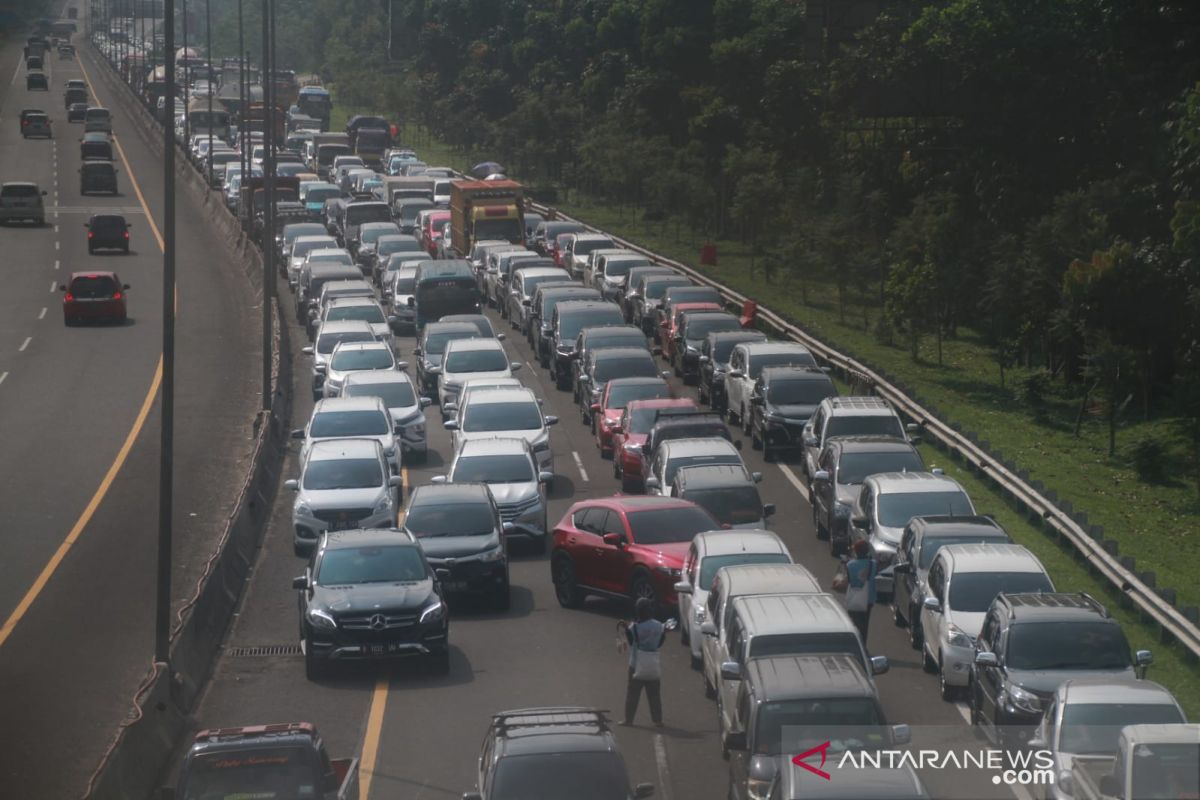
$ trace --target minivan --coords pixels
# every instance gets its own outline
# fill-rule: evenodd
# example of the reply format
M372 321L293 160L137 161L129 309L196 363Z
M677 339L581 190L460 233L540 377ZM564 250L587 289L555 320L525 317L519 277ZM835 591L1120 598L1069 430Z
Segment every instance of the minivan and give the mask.
M118 189L116 176L117 170L112 161L98 160L90 160L82 163L79 170L80 178L80 194L85 195L99 193L110 193L114 195L118 194Z
M107 109L100 107L89 107L85 113L84 122L84 132L99 131L110 133L112 132L112 123L111 112Z
M0 223L6 224L11 221L31 221L38 225L45 224L43 197L47 194L45 190L40 190L37 184L26 182L7 182L0 186Z

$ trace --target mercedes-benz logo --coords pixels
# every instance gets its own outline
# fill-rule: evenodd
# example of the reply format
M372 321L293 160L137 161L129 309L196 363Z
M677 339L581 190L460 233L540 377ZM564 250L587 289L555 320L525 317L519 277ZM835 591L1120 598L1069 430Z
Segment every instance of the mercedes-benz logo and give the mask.
M371 629L376 630L385 630L387 622L385 616L381 614L375 614L370 617L369 622Z

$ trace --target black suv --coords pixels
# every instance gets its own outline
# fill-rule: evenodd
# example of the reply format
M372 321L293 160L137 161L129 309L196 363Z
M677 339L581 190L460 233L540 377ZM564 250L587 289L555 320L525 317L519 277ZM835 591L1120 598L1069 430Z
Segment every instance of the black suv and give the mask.
M88 230L88 249L89 255L100 249L116 249L128 254L130 243L129 230L130 226L123 216L112 214L98 214L92 216L85 225Z
M395 530L358 530L323 534L303 575L292 580L298 595L301 639L304 647L306 674L310 681L324 676L333 661L372 659L391 659L418 656L430 658L432 668L441 675L449 671L448 634L448 613L442 593L442 571L434 572L416 540L407 532Z
M725 391L724 378L731 352L736 345L745 342L767 341L766 333L754 330L740 330L738 331L722 331L709 333L700 347L699 361L698 394L701 403L707 404L715 411L720 412L724 410Z
M764 460L771 462L777 450L802 449L804 427L824 398L836 396L838 392L829 376L818 368L798 366L763 367L752 390L749 426L752 440L752 446L763 451Z
M510 588L506 533L514 528L513 523L503 523L497 506L487 485L482 482L419 486L412 492L403 522L404 529L416 537L432 566L445 572L443 586L447 593L470 593L487 597L498 610L508 610L510 601Z
M676 340L671 352L671 364L676 375L682 378L685 384L699 382L701 374L701 365L700 358L702 346L710 333L725 332L737 332L743 329L738 317L723 311L696 310L684 314Z
M970 720L1003 748L1027 742L1059 686L1066 680L1091 677L1116 679L1142 677L1153 656L1149 650L1140 650L1131 658L1129 644L1121 628L1101 604L1085 593L1052 593L1000 594L992 602L976 642L969 689Z
M654 795L654 785L645 782L630 788L627 770L604 711L580 707L548 707L506 711L494 715L481 749L476 790L462 794L463 800L522 800L526 798L549 796L602 798L606 800L630 800Z

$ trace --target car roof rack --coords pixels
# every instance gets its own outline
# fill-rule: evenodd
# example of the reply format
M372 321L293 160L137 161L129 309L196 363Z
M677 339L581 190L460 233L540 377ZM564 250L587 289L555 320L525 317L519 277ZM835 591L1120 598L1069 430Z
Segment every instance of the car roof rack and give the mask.
M609 732L608 710L585 707L562 706L557 707L530 708L501 712L493 715L492 724L500 733L519 728L538 728L556 726L565 726L594 725L602 732Z

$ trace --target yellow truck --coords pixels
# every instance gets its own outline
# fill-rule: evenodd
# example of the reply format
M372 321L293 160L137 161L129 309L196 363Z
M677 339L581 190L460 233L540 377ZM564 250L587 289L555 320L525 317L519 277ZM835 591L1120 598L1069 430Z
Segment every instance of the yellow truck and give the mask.
M460 259L468 257L476 240L490 239L503 240L524 246L526 231L523 216L525 206L523 186L515 181L505 180L487 181L457 180L450 183L450 199L452 248Z

